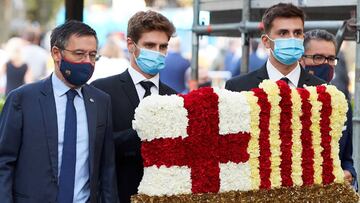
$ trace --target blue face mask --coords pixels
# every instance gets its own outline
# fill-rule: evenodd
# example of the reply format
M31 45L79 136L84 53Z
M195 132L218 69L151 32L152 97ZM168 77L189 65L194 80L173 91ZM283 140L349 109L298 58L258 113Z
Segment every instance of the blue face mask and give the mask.
M309 72L309 73L314 75L327 82L330 82L333 78L334 72L334 67L326 63L325 64L310 66L305 66L305 68L304 69Z
M299 60L304 53L303 39L293 38L280 38L273 40L267 36L269 39L275 43L274 48L273 52L272 50L273 55L277 60L283 64L288 65L289 65L293 64Z
M159 52L154 51L142 48L140 48L140 53L138 57L135 57L136 62L140 69L145 73L151 75L155 75L160 72L159 71L165 67L165 55L164 55Z
M60 66L60 71L65 79L66 79L66 81L75 86L80 86L85 84L91 77L94 71L94 66L90 63L75 63L67 61L63 59L61 59Z

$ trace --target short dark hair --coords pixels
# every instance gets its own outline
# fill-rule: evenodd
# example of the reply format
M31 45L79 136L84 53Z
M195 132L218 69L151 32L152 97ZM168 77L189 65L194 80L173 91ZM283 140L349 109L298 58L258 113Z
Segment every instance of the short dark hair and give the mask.
M313 29L315 30L310 30L305 33L304 38L304 47L306 51L309 47L308 46L310 41L313 40L323 40L328 42L332 42L336 48L337 44L337 43L334 35L331 33L325 30L321 29Z
M154 11L149 10L145 12L143 11L138 12L131 17L128 23L127 33L127 37L131 38L135 43L137 43L143 33L153 31L161 31L165 32L168 37L169 41L175 32L175 28L173 24L164 16L161 14Z
M70 20L64 23L65 24L60 25L54 29L53 30L51 34L51 48L55 46L61 49L64 49L67 45L69 39L72 35L81 36L94 36L96 40L97 44L98 42L97 35L94 29L93 29L88 25L82 22L75 20Z
M304 24L305 16L304 11L298 7L290 3L284 4L286 3L280 3L275 5L274 5L267 9L263 15L262 20L264 26L264 30L267 34L268 33L272 27L272 23L274 19L279 17L290 18L297 17L301 18L301 19Z

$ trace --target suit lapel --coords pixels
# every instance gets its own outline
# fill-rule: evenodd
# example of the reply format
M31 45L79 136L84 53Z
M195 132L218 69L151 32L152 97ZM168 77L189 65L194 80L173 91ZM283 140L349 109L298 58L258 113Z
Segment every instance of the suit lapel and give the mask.
M96 137L97 117L97 110L96 101L92 96L91 91L88 85L84 85L82 89L82 91L84 99L84 103L86 111L87 120L89 137L89 159L90 177L91 177L93 170L95 154L95 143Z
M164 85L160 80L159 83L159 95L166 95L167 93L165 89Z
M45 127L45 132L47 139L50 157L52 167L53 171L53 177L58 177L58 132L57 119L56 106L52 87L51 76L43 81L43 85L41 91L42 94L40 98L39 97L40 106Z
M140 101L134 84L128 71L128 70L124 71L120 76L120 80L122 81L122 85L123 90L131 102L129 102L133 105L134 109L137 107Z
M301 69L300 76L298 84L298 87L301 88L305 85L303 84L308 84L308 82L310 79L309 75L307 74L305 70L301 67L299 68Z
M259 84L264 80L267 79L269 79L269 77L266 67L266 63L265 63L262 68L258 69L256 75L258 85Z

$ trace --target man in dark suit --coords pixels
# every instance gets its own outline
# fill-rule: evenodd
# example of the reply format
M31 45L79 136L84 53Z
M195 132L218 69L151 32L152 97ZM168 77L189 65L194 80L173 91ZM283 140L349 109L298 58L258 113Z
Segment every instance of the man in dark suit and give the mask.
M298 62L304 52L303 42L304 34L304 12L299 8L291 4L280 3L267 9L264 14L262 20L265 32L261 38L262 42L267 49L270 49L270 55L268 61L262 68L242 76L235 77L227 81L225 88L234 91L244 91L257 87L265 79L276 81L281 79L287 81L290 86L295 87L303 87L304 84L309 86L323 84L324 82L303 70L300 66Z
M109 94L111 98L113 106L113 124L116 158L117 179L119 197L121 202L130 202L131 195L136 194L138 187L143 175L143 164L140 151L141 143L137 133L132 128L132 121L134 117L135 109L143 98L151 94L158 94L162 95L169 94L176 94L174 90L159 81L159 71L164 68L165 56L167 52L168 42L175 31L173 24L165 17L157 12L151 11L142 12L142 11L132 16L128 22L127 41L127 46L130 53L130 66L126 71L121 74L94 81L93 85Z
M92 74L97 54L97 37L95 31L86 24L76 21L69 21L53 30L51 37L51 52L55 65L55 71L51 76L41 81L20 87L9 94L0 118L0 203L37 203L41 202L78 203L117 202L117 194L113 144L112 135L111 106L110 97L103 92L91 86L85 84Z
M335 66L337 65L338 59L336 56L336 40L334 35L325 30L315 29L317 30L311 30L305 33L304 44L305 52L300 62L306 71L322 79L327 82L329 82L333 79ZM353 148L352 143L352 111L351 106L349 101L349 109L347 113L347 119L346 124L344 128L342 136L339 142L340 144L340 149L339 154L342 168L344 172L344 177L347 182L352 185L357 189L356 172L354 166L352 155Z

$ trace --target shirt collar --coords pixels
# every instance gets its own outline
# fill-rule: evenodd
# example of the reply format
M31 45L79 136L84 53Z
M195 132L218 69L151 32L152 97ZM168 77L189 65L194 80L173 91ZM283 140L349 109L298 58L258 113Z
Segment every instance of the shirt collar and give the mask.
M151 78L149 79L146 78L140 73L130 66L128 69L130 75L134 83L134 85L136 85L140 83L142 81L150 81L154 84L157 89L159 89L159 74L157 74Z
M298 62L297 65L289 74L285 75L287 76L284 75L272 65L269 59L267 60L266 66L269 77L269 79L273 81L277 81L284 77L288 78L291 83L296 87L298 86L298 83L300 78L301 68Z
M64 95L70 88L64 82L59 79L55 73L54 72L51 76L52 82L54 93L57 97L60 97ZM82 87L75 89L80 97L83 98L82 92L81 91Z

